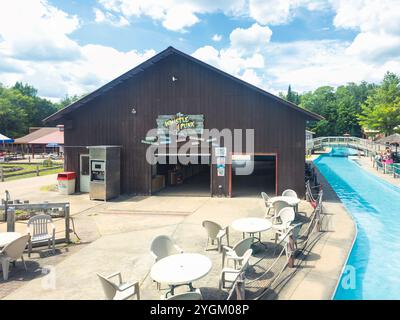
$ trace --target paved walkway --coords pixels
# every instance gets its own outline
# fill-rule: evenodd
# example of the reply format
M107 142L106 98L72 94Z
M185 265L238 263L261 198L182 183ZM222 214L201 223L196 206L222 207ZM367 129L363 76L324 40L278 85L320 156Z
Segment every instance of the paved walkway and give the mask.
M10 281L5 283L0 279L0 287L4 288L0 294L7 299L103 299L103 292L95 273L109 274L120 270L127 281L140 280L142 299L159 299L162 292L157 291L155 285L149 277L149 273L153 260L148 252L152 238L163 233L170 236L187 252L205 253L213 262L212 270L208 276L194 283L195 286L205 288L217 288L221 265L221 255L216 251L204 251L206 234L201 225L202 220L210 219L229 226L233 220L243 217L264 217L265 207L261 198L162 197L122 197L108 203L89 201L87 195L62 196L55 193L37 191L39 186L53 183L56 176L34 177L26 185L20 180L5 183L2 187L6 187L15 197L62 202L70 201L78 233L83 240L81 245L59 246L57 256L40 258L38 254L33 254L28 265L31 276L25 276L20 265L10 275ZM344 263L354 235L354 225L335 198L326 203L326 213L334 215L325 228L330 230L309 256L306 266L301 266L295 276L279 293L279 299L330 299ZM231 230L231 245L241 239L241 233ZM312 209L307 202L302 202L299 210L308 211ZM267 232L262 238L268 240L272 238ZM44 274L42 270L49 270L48 275Z
M373 167L373 161L368 157L349 157L353 160L358 164L365 170L375 175L397 187L400 187L400 178L395 178L394 179L393 174L385 174L381 171L375 170L377 169Z
M279 293L279 299L298 300L327 300L332 299L343 269L357 233L355 222L347 212L337 196L323 176L317 171L319 181L323 186L324 195L323 208L324 216L322 222L322 229L323 233L320 238L311 249L311 251L297 267L296 275L290 278L290 282L284 283L285 285Z

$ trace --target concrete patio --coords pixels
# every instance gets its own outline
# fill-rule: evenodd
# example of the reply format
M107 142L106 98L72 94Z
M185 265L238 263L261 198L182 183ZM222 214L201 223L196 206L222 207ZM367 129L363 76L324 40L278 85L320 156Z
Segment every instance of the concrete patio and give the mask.
M149 197L132 197L124 196L108 203L88 201L88 195L63 196L48 192L41 195L31 185L24 190L20 190L21 196L28 197L30 187L33 199L41 198L50 201L70 201L78 235L82 238L81 244L59 245L57 256L47 256L45 247L42 257L34 253L28 261L29 272L26 274L19 262L11 271L9 282L0 281L0 298L11 299L104 299L100 283L95 274L97 272L107 275L120 270L125 281L139 280L142 299L159 299L163 292L158 290L149 275L153 260L149 253L149 247L152 239L157 235L164 234L171 236L185 251L206 254L212 261L212 269L206 277L194 283L195 288L217 288L221 265L221 254L216 251L205 251L206 234L201 225L202 221L208 219L218 222L223 225L230 225L233 220L244 217L264 217L265 207L261 198L229 198L153 196ZM308 263L308 270L303 269L277 293L277 299L330 299L355 235L352 221L337 201L329 201L328 207L333 216L334 229L324 234L320 244L315 247L316 253ZM231 228L230 235L231 245L241 239L242 235ZM311 213L312 207L304 200L300 205L300 211ZM271 241L272 235L266 231L262 236L264 241ZM11 193L18 194L11 187L7 186ZM293 273L294 269L288 269L288 275ZM43 179L42 183L47 183L52 180ZM332 216L328 223L332 225ZM4 224L0 228L3 232Z

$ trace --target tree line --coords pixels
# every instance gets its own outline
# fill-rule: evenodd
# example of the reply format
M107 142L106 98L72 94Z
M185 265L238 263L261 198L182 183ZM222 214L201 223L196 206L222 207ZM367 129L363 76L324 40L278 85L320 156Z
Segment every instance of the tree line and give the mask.
M42 98L37 95L37 89L30 85L17 82L11 87L7 87L0 84L0 133L14 139L26 135L29 131L29 127L44 127L42 120L57 111L61 109L80 98L79 96L65 96L60 102L55 103L47 99Z
M321 115L326 119L317 122L312 122L307 125L308 129L315 132L316 136L340 136L344 134L348 134L358 137L362 136L362 130L366 129L378 131L386 136L400 131L400 77L393 73L387 72L382 81L378 84L364 82L358 83L350 83L335 88L328 86L322 86L313 91L300 94L292 90L291 86L289 86L287 93L280 93L281 97L306 109Z
M307 127L318 136L339 136L345 134L360 137L363 129L375 130L387 135L400 131L400 76L387 71L382 81L378 84L364 82L358 83L350 83L338 87L322 86L313 91L300 94L292 90L290 84L287 93L279 93L281 97L301 107L323 116L324 120L317 122L310 122ZM43 126L42 120L57 111L83 97L78 95L64 97L60 102L56 103L38 96L35 88L28 84L17 82L13 87L7 87L0 84L0 133L12 138L17 138L28 133L30 127L39 127Z

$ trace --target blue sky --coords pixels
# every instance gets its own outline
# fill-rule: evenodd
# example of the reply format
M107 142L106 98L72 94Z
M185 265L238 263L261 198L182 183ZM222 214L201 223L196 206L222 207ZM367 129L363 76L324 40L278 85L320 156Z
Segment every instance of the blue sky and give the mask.
M370 81L378 82L387 70L400 73L400 0L280 0L120 0L3 0L0 5L0 82L10 86L16 81L29 82L38 88L40 95L56 100L64 96L89 92L171 45L242 79L273 93L284 91L290 83L293 89L301 92L311 90L323 85L339 86L348 82Z

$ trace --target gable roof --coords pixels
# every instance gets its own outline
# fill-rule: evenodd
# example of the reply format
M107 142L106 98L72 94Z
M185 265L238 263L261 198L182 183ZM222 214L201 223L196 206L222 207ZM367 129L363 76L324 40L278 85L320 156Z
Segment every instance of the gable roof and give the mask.
M311 120L321 120L325 118L315 113L302 108L290 102L263 90L210 65L180 51L170 46L168 48L142 63L96 90L77 101L60 110L46 118L42 121L47 122L54 121L62 118L66 115L82 106L96 97L108 91L117 85L143 71L156 63L172 54L176 54L213 71L238 83L258 92L283 104L307 116Z
M64 143L64 131L57 130L41 137L31 141L30 144L43 144L47 145L48 144L52 144L63 145Z
M55 127L42 127L24 136L17 139L15 139L14 143L17 144L30 144L34 141L38 139L59 131L59 128Z

